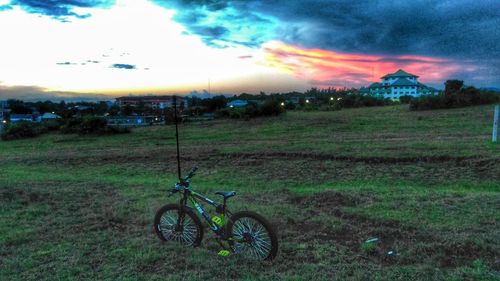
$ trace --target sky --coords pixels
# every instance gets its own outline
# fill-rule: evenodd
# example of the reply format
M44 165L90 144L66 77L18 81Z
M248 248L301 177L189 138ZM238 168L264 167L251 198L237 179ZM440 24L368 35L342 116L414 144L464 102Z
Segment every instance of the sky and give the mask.
M232 0L0 0L0 99L12 98L29 99L69 99L79 97L103 99L121 95L166 94L186 94L194 91L226 94L303 91L313 87L361 87L377 81L384 75L401 69L419 76L421 82L441 89L446 79L464 79L465 84L480 87L500 87L500 1L496 0L306 0Z

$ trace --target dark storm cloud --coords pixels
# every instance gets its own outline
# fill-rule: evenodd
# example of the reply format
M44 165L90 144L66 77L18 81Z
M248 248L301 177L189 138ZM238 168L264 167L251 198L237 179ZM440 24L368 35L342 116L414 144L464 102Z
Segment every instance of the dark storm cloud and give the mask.
M10 6L19 6L24 10L30 13L34 13L49 16L62 21L66 21L68 17L85 18L90 16L90 14L79 14L73 11L74 8L108 8L114 4L115 0L61 0L63 1L55 0L15 0L11 2Z
M78 65L78 64L82 65L86 65L87 63L92 64L96 64L100 63L100 61L92 60L87 60L87 61L79 63L66 61L64 62L57 62L56 65L61 65L65 66L70 65Z
M59 101L63 100L68 101L103 101L112 99L112 97L104 95L83 93L72 92L56 91L49 91L43 87L33 86L9 86L0 84L0 100L14 99L18 99L26 101L45 101L43 100Z
M0 12L10 10L13 8L9 5L0 5Z
M59 62L55 64L57 65L75 65L78 63L74 63L66 61L67 62Z
M242 45L252 47L258 47L263 43L271 39L273 27L276 23L269 17L253 9L254 1L236 1L202 0L197 1L187 0L151 0L161 6L170 9L174 9L178 12L174 15L174 20L184 25L190 33L200 36L203 41L209 46L223 48L235 45Z
M174 18L186 27L191 33L199 35L211 45L238 44L249 46L258 46L266 41L274 39L301 46L358 53L397 54L411 54L465 58L500 58L500 0L455 0L451 1L433 0L397 1L357 0L314 0L302 1L280 0L266 1L248 0L244 1L200 0L152 0L157 4L177 11Z
M130 70L135 69L136 69L136 66L135 65L127 64L115 64L111 65L111 68L124 69Z

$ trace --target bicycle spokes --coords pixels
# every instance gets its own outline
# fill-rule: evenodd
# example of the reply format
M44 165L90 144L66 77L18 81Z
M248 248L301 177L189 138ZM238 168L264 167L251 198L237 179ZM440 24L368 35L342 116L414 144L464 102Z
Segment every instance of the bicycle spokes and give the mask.
M257 259L265 259L269 254L271 250L271 240L267 231L262 224L255 220L250 218L243 218L236 222L233 228L233 238L235 242L235 252L250 256L251 257Z
M191 245L195 242L196 238L196 234L197 228L193 221L188 217L184 217L182 224L178 224L178 218L173 214L164 214L160 221L160 228L162 233L167 240L173 240L183 244Z

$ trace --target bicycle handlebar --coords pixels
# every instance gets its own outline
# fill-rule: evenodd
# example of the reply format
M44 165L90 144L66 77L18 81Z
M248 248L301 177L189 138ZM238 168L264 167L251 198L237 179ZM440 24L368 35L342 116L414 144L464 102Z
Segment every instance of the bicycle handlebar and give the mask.
M189 185L189 179L193 177L198 168L197 166L194 166L189 172L187 176L182 180L174 186L175 187L171 189L171 195L172 195L177 192L180 191L181 188L190 186Z
M198 168L197 166L194 166L190 171L187 176L186 176L184 180L186 181L193 177Z

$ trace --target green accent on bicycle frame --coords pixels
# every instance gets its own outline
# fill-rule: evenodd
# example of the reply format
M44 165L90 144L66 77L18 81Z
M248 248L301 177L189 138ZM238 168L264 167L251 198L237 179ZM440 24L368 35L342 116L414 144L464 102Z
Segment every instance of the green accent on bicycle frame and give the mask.
M221 216L217 216L213 215L211 219L213 223L219 226L220 227L222 227L224 224L224 218Z
M217 230L219 227L219 225L213 222L209 215L207 214L198 202L195 197L194 194L198 194L193 192L190 194L189 198L191 202L195 207L202 217L206 219L207 223L209 224L211 228Z
M224 257L226 257L230 255L231 253L230 251L226 250L222 250L218 252L218 255Z

